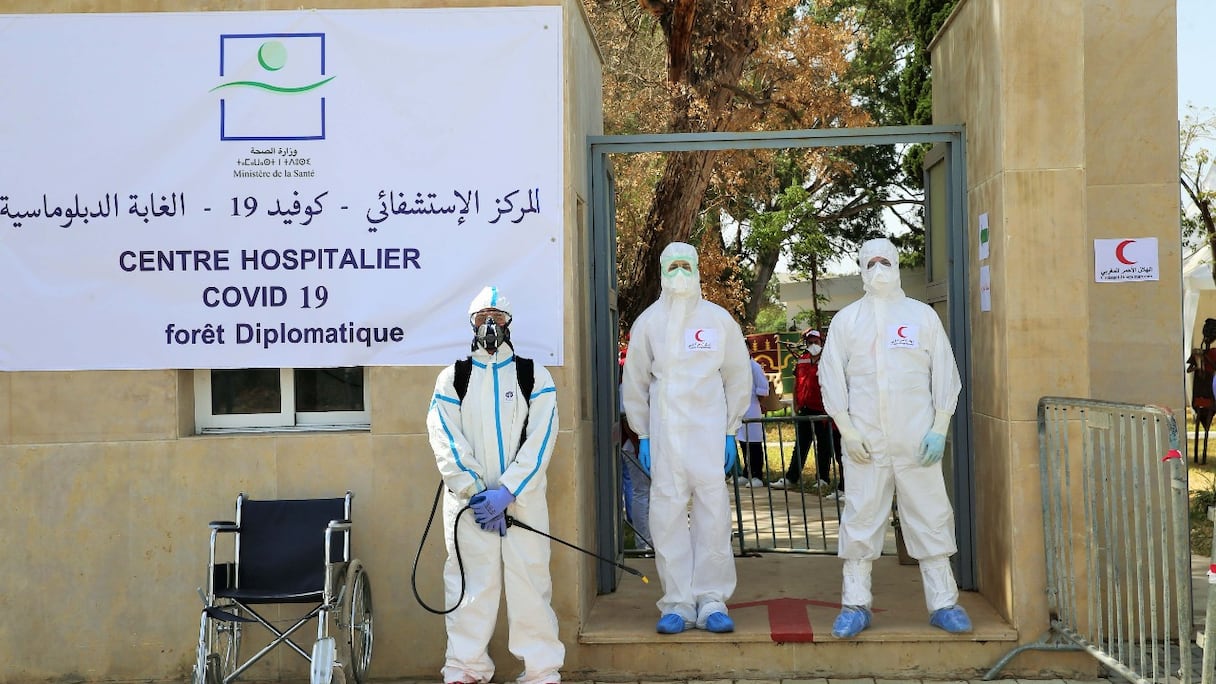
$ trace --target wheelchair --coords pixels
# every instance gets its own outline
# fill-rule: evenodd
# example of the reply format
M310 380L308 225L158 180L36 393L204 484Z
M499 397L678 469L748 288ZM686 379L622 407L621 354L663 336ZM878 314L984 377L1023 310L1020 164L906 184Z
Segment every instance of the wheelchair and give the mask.
M293 500L253 500L240 493L236 501L236 521L211 521L206 593L198 590L203 600L197 658L193 673L193 684L226 684L233 681L278 645L286 645L311 663L310 684L328 684L333 680L365 684L372 654L373 628L371 583L361 562L350 555L351 510L352 492L341 498ZM270 631L274 639L242 663L240 653L242 627L256 623ZM283 630L254 609L268 604L302 604L297 612L308 611ZM315 617L318 636L309 654L289 637ZM220 535L231 535L231 547L226 542L221 550L232 561L217 562L217 545Z

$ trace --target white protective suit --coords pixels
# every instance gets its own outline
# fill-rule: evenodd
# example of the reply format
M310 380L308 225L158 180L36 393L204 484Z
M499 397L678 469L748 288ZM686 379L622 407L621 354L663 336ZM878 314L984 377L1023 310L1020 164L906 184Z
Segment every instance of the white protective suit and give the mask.
M545 475L558 433L555 384L549 372L539 364L534 365L534 381L530 403L519 395L515 355L507 343L492 356L479 346L472 354L473 365L463 405L454 386L454 365L439 373L427 417L429 439L446 488L443 507L445 541L448 553L444 568L446 606L453 606L460 593L461 575L456 558L453 533L457 515L477 492L504 486L516 497L506 513L540 531L549 532ZM490 682L496 669L486 650L495 628L501 592L506 591L509 651L525 663L519 684L543 684L559 681L565 650L558 638L558 622L551 605L550 540L523 528L511 527L505 537L480 529L471 510L459 518L459 542L467 585L461 606L445 616L448 641L443 674L445 682ZM489 306L509 312L509 303L493 288L486 288L471 305L470 314Z
M650 529L656 556L656 568L665 592L657 604L661 614L679 614L687 624L704 628L706 617L715 612L727 613L726 603L737 585L731 541L732 523L724 469L726 436L737 432L751 397L752 378L749 354L739 325L725 309L701 298L696 249L684 243L672 243L663 250L661 264L684 258L694 266L690 290L677 296L668 277L663 278L661 296L638 317L631 330L629 351L625 362L622 390L626 419L639 437L650 439L651 461Z
M850 423L868 446L871 460L859 463L855 453L844 459L846 502L841 518L838 556L845 559L842 604L871 607L870 570L872 561L880 556L890 516L893 493L897 493L900 520L909 554L920 561L928 610L932 611L957 604L958 592L947 558L956 551L953 511L946 491L941 462L922 467L919 458L920 445L930 429L945 434L962 386L952 350L939 317L927 304L906 297L900 287L897 250L888 239L875 239L862 244L859 256L865 296L834 315L820 363L819 377L826 411L845 432ZM866 268L870 260L878 255L889 260L888 283L874 282L881 268Z

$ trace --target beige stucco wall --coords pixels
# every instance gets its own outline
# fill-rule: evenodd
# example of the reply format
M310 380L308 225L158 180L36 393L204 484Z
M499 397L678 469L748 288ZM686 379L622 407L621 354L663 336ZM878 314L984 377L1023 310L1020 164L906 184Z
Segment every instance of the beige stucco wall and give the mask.
M1177 123L1176 16L1174 0L962 0L933 44L934 123L966 125L968 239L973 246L979 214L989 214L992 256L980 264L970 246L971 349L979 578L981 592L1017 627L1023 643L1035 639L1047 629L1036 424L1036 400L1048 394L1183 407L1184 395L1178 355L1182 345ZM1161 277L1159 282L1095 284L1093 239L1154 236L1159 240ZM978 277L980 265L992 266L992 312L980 311Z
M5 546L0 562L0 682L88 680L183 680L190 671L198 636L199 586L205 582L209 520L232 519L235 496L243 491L256 498L301 498L354 492L354 549L369 569L374 590L376 642L373 676L437 678L445 645L443 620L420 609L410 589L410 573L439 479L425 435L424 418L438 368L377 368L369 369L371 432L196 436L193 423L193 375L190 371L0 373L0 536ZM562 4L565 9L565 288L561 294L568 319L564 367L551 369L558 388L561 428L549 476L553 534L592 547L590 434L586 337L578 332L587 312L583 265L586 185L585 136L601 133L601 61L579 1L540 2L336 2L320 8ZM0 0L0 13L297 9L297 1ZM595 594L594 567L577 553L554 553L551 567L563 642L577 644L578 619ZM442 531L435 526L418 569L419 591L432 605L441 606ZM285 649L249 674L252 679L307 676L307 663ZM503 665L502 676L514 676L515 661L506 651L505 628L492 644L492 653ZM578 665L577 650L567 664Z

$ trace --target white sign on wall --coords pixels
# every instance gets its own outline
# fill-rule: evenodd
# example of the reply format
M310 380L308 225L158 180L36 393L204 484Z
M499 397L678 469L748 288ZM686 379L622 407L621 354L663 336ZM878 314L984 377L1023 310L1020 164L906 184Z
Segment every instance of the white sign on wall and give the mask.
M1095 282L1159 281L1158 254L1157 238L1124 238L1122 239L1094 239L1095 265Z
M469 349L468 304L484 285L496 285L514 304L513 338L522 353L550 366L562 364L563 78L560 6L387 10L48 15L0 15L0 63L7 65L0 128L5 150L0 185L0 370L305 367L448 364Z

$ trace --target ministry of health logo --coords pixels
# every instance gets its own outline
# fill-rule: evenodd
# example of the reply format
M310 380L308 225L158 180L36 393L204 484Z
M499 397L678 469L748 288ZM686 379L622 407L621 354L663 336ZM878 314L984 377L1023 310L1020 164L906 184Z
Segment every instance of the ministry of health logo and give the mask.
M210 90L220 94L220 139L232 141L266 141L319 140L325 138L325 99L320 93L333 76L326 76L325 33L263 33L259 34L224 34L220 36L220 83Z

